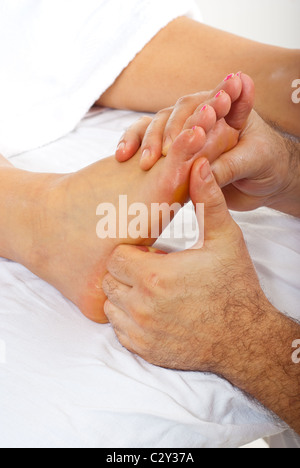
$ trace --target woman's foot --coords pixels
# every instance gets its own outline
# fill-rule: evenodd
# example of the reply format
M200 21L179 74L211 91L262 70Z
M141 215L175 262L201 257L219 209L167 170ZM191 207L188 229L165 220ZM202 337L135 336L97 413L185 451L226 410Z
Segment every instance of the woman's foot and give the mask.
M99 323L107 323L103 308L106 299L101 286L106 270L106 262L113 249L119 244L152 245L155 240L148 232L143 238L117 238L100 239L97 235L97 224L100 218L96 215L99 204L108 204L116 208L117 220L119 216L119 195L126 195L128 206L135 203L142 203L151 213L151 203L172 205L175 201L181 205L188 201L190 172L195 160L204 154L211 162L238 142L239 131L220 121L207 136L203 129L197 126L190 130L183 131L174 142L166 158L161 158L151 171L145 172L139 168L140 153L126 163L120 164L113 158L101 161L76 173L68 175L40 174L33 174L9 168L2 169L11 205L5 202L5 216L8 220L5 241L1 245L0 254L24 265L37 275L55 287L66 297L76 304L87 317ZM160 225L162 216L158 215L149 225ZM244 108L244 120L246 120L252 108ZM1 232L2 240L6 233ZM149 222L149 215L145 214ZM20 198L24 201L21 205Z
M142 238L125 238L128 227L125 227L125 236L119 237L120 228L124 233L124 226L129 225L132 217L122 214L125 225L119 226L119 212L120 196L125 197L128 208L137 203L143 205L147 211L144 216L150 221L151 205L165 203L170 206L176 202L182 206L188 199L190 171L197 154L205 144L206 136L202 128L198 128L182 133L175 143L169 157L161 160L152 171L145 173L139 167L140 154L125 164L120 164L113 158L103 160L77 173L66 176L58 176L50 181L40 198L40 209L34 219L32 228L35 235L35 241L33 247L35 254L28 262L21 262L38 276L52 285L79 307L88 318L99 323L107 323L103 308L106 298L102 290L102 281L106 271L106 262L108 257L118 244L152 245L156 239L151 237L150 226L161 224L160 214L149 223L149 229ZM98 222L105 217L97 216L100 204L104 208L110 205L116 213L115 236L100 240L97 234Z

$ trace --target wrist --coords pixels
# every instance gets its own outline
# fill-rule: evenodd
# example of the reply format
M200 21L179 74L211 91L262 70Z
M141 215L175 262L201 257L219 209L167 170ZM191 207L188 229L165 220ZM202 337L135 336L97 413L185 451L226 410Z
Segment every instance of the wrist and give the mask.
M263 345L266 337L265 333L268 328L269 314L274 313L274 309L264 296L263 291L247 289L241 293L239 298L228 304L226 315L226 330L223 334L223 338L222 343L219 343L217 355L221 357L221 346L223 350L222 355L222 359L219 359L215 371L224 378L240 388L244 387L244 382L248 382L250 371L251 377L254 370L257 375L260 371L260 360L264 353Z
M300 328L298 324L282 314L271 305L263 294L258 299L253 305L242 308L234 326L236 338L231 335L224 358L218 373L232 384L258 401L288 424L299 433L300 395L299 365L294 364L292 360L292 343L300 337ZM244 313L245 317L241 318Z

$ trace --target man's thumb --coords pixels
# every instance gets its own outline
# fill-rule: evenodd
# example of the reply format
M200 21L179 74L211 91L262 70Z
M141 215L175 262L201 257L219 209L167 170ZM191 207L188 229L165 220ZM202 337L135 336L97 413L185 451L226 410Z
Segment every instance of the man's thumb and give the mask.
M216 160L212 165L212 169L215 177L220 187L223 188L233 183L251 176L254 170L254 159L252 155L253 148L249 148L248 143L243 141L241 141L238 146L223 155Z
M194 163L191 174L190 183L190 195L196 209L200 231L203 231L201 224L203 221L203 216L198 214L202 212L198 208L200 204L204 204L204 237L205 241L212 240L224 236L224 230L231 228L235 224L230 214L222 191L218 185L212 171L209 163L207 159L201 158Z

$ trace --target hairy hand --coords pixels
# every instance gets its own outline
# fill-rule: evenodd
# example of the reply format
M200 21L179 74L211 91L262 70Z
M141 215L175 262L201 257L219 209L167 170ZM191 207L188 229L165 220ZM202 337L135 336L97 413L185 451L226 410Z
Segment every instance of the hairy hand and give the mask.
M256 112L252 111L246 127L241 134L239 143L235 148L223 155L212 164L212 169L219 185L222 187L229 208L238 211L250 211L265 206L277 209L292 214L296 214L294 205L299 204L299 193L300 163L299 147L287 138L287 140L262 120Z
M105 307L106 315L113 326L120 341L126 348L153 364L164 367L185 370L213 371L219 373L225 372L224 365L232 361L228 355L234 351L238 353L240 348L240 337L243 330L255 329L260 324L262 304L266 301L247 250L242 233L229 214L224 197L213 176L208 161L200 159L194 165L191 177L191 197L194 203L204 203L206 212L205 221L205 244L203 248L167 255L160 255L133 247L121 246L116 249L108 263L108 272L103 283L103 288L108 298Z

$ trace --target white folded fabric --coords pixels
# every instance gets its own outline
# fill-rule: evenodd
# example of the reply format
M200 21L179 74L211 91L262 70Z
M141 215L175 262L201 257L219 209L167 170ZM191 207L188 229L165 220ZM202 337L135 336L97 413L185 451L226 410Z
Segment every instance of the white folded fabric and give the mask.
M178 16L189 15L199 18L199 12L192 0L12 0L0 0L0 152L7 157L44 145L59 138L73 130L89 109L142 49L161 29Z

